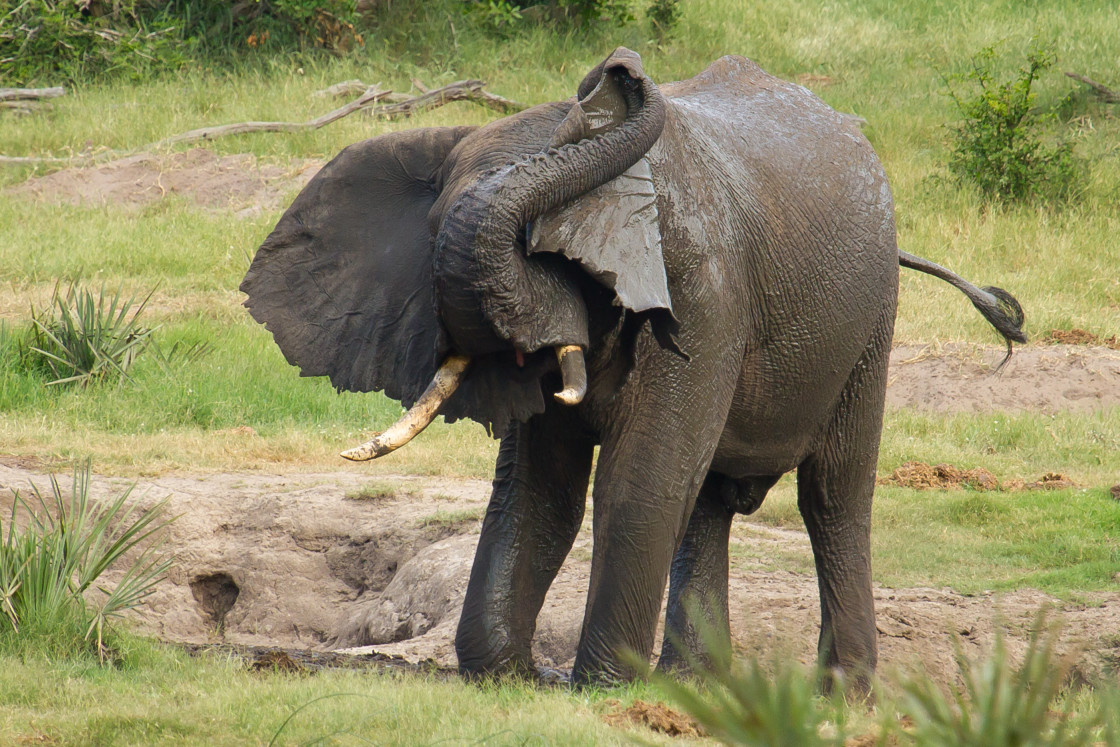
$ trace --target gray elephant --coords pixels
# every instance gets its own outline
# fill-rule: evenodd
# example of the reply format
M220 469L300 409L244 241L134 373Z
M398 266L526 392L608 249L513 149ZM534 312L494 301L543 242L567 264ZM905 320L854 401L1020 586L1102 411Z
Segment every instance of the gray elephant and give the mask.
M880 162L856 126L801 87L777 79L741 57L724 57L691 80L657 86L643 72L638 55L620 47L586 76L573 99L535 107L484 126L421 129L385 135L347 147L307 185L260 248L241 286L253 317L267 326L289 362L308 376L327 376L339 390L380 391L411 409L395 427L343 456L362 460L389 452L419 432L435 415L476 420L501 439L493 487L455 641L461 670L468 674L532 671L530 645L541 604L582 523L594 446L600 446L594 484L594 541L590 588L572 677L575 682L633 677L651 653L660 604L668 581L667 635L658 666L672 667L702 654L691 615L705 615L727 636L728 537L733 513L754 511L780 475L797 469L798 501L812 544L821 593L821 661L864 685L877 660L870 564L871 506L901 263L935 274L959 286L1008 340L1024 341L1019 305L999 288L978 289L942 268L897 250L890 191Z

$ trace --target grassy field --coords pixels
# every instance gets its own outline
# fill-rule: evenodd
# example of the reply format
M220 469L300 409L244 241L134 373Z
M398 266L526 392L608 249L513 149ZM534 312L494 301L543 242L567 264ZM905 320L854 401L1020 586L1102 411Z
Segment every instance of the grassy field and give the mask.
M649 685L574 693L561 689L535 689L516 683L473 686L432 676L329 671L313 675L247 670L241 663L217 654L193 659L180 650L127 638L123 664L111 670L88 661L60 662L4 657L0 681L0 744L153 745L375 744L407 746L429 744L631 744L639 732L608 726L603 717L636 699L657 700L659 694ZM643 729L647 744L677 743Z
M642 25L563 34L530 26L502 41L474 32L442 2L395 9L362 50L342 59L282 54L231 70L202 68L139 82L92 82L74 89L47 113L21 119L0 112L0 154L66 156L91 149L130 151L191 128L248 120L308 120L334 105L312 93L347 78L408 91L415 76L431 87L464 78L484 78L490 91L530 104L569 97L584 74L618 43L641 51L647 73L659 81L690 77L723 53L744 54L779 76L802 80L833 107L859 115L893 182L901 247L952 267L975 282L1005 286L1023 302L1031 336L1077 327L1106 337L1120 330L1120 108L1078 98L1072 118L1056 125L1072 136L1085 170L1077 196L1064 206L990 207L946 178L947 126L957 117L943 80L968 69L971 55L995 43L999 71L1014 72L1033 36L1053 44L1060 62L1040 83L1039 104L1055 102L1076 86L1059 71L1075 71L1119 88L1120 20L1112 0L886 2L882 0L795 0L780 4L687 0L676 37L657 43ZM208 355L169 370L143 359L125 384L84 389L48 388L14 364L0 332L0 456L32 457L60 470L88 457L100 473L133 476L171 471L360 469L373 475L407 473L489 478L497 446L476 424L435 425L407 449L368 467L343 466L335 453L396 418L399 408L379 395L336 394L325 380L302 379L242 307L237 287L252 254L280 215L278 210L244 218L170 198L139 209L59 205L6 195L0 202L0 318L9 329L22 329L58 281L123 287L130 295L155 291L145 319L162 343L207 343ZM135 668L126 676L85 664L46 663L6 657L0 662L0 742L113 743L265 743L295 709L325 695L286 726L280 742L371 741L385 729L399 729L406 743L611 743L628 737L601 724L604 697L348 675L254 677L220 661L195 661L139 644ZM878 489L874 554L877 579L884 584L947 586L966 592L1031 586L1064 596L1115 589L1120 563L1120 506L1107 492L1120 478L1120 411L1089 414L936 415L888 412L880 463L883 475L909 459L990 469L1000 480L1036 478L1047 471L1066 473L1079 487L1051 493L931 493L886 486ZM220 154L251 153L264 163L285 165L295 158L325 159L355 140L404 128L489 122L495 113L470 104L453 104L398 123L352 116L313 133L237 136L206 144ZM896 341L996 343L995 335L956 290L924 275L904 273ZM800 526L788 477L754 520L778 526ZM57 167L0 166L0 188ZM644 691L608 697L657 697Z

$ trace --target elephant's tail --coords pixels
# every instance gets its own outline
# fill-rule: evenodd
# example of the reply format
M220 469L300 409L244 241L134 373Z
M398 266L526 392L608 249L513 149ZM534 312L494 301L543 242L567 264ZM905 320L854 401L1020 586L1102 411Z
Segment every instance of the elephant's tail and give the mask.
M951 271L935 263L899 249L899 261L902 266L935 276L951 284L963 292L991 325L1003 336L1007 344L1007 354L1001 363L1000 369L1012 355L1012 342L1026 343L1027 338L1022 328L1025 320L1025 315L1018 301L1009 293L1001 288L990 286L979 288Z

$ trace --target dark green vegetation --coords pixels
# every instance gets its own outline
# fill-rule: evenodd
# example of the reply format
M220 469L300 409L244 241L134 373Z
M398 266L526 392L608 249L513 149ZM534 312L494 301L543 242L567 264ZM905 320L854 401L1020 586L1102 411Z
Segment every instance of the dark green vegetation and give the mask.
M878 716L872 724L837 691L830 699L817 696L817 686L824 672L776 659L767 667L755 661L739 662L719 651L696 682L682 682L658 676L658 684L706 729L707 733L730 745L778 745L791 747L859 744L982 747L1070 747L1089 744L1113 744L1119 727L1116 690L1112 686L1098 691L1067 686L1073 660L1056 654L1057 631L1040 612L1033 625L1029 643L1020 663L1012 664L1002 636L997 636L992 655L976 662L958 653L959 680L946 689L924 675L900 674L879 696ZM709 630L704 637L714 640Z
M1043 200L1064 198L1077 188L1078 165L1073 159L1071 139L1060 129L1053 143L1044 142L1039 132L1048 121L1057 119L1061 110L1072 106L1074 93L1040 111L1036 108L1037 95L1031 91L1033 84L1055 64L1055 52L1032 42L1026 61L1013 80L1002 82L996 79L991 67L996 55L993 47L985 48L973 58L973 69L962 78L975 86L966 94L949 89L964 121L954 127L948 168L959 181L973 184L988 198L1001 201Z

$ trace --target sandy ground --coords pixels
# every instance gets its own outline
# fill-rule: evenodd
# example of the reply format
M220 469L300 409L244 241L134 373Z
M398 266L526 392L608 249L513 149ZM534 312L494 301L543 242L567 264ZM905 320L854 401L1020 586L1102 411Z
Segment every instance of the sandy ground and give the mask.
M178 517L168 532L175 565L138 624L142 630L168 640L273 645L324 650L364 646L389 654L453 665L452 639L490 486L480 481L396 477L391 491L373 498L350 498L371 481L349 471L314 474L180 474L139 481L132 495L144 506L166 499L170 514ZM1024 648L1031 621L1042 605L1054 606L1064 624L1063 647L1080 652L1078 669L1089 678L1120 666L1120 593L1086 595L1077 603L1061 602L1036 591L966 597L944 589L875 589L882 665L923 666L941 681L954 677L954 640L970 655L989 649L996 631L1004 626L1012 654ZM1103 347L1063 345L1021 347L1003 371L994 374L1003 352L992 347L898 347L893 353L888 405L946 412L1007 411L1088 411L1120 405L1120 352ZM302 161L285 167L262 165L249 156L217 156L203 148L172 155L140 155L90 168L57 171L3 191L49 202L138 206L174 194L208 208L248 215L279 207L313 175L322 162ZM810 574L771 571L752 559L770 552L812 560L805 532L772 528L738 517L732 541L751 550L737 553L731 584L732 634L737 648L767 656L783 651L807 663L813 660L819 616L816 579ZM544 605L534 646L539 665L569 668L578 637L589 573L590 535L586 526ZM0 457L0 512L10 508L13 490L26 490L31 482L46 490L48 478L21 459ZM127 487L129 481L95 479L93 494L103 497Z

